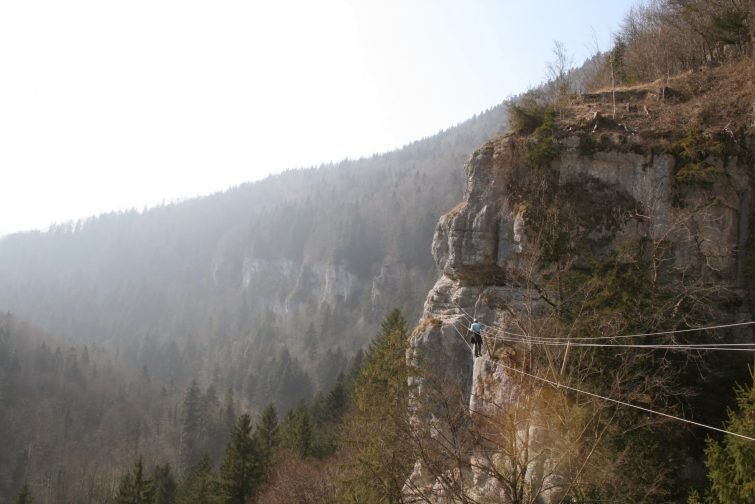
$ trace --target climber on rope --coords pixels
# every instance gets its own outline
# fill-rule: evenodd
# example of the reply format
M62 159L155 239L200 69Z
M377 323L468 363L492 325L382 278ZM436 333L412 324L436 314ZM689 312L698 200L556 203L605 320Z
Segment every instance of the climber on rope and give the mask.
M474 346L474 356L478 357L482 356L481 351L482 339L481 334L482 326L476 318L475 318L468 331L472 332L472 336L470 341Z

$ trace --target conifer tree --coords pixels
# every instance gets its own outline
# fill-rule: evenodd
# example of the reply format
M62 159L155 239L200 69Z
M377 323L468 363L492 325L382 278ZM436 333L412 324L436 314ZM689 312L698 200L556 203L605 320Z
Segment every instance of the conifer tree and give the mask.
M180 470L184 471L188 468L197 464L204 453L202 445L202 439L204 423L204 406L200 389L196 381L197 380L193 380L185 395L181 410L182 422L180 464Z
M133 470L127 473L121 480L114 499L114 504L152 504L154 495L153 481L145 477L142 458L140 457L134 466Z
M203 415L202 430L204 434L206 449L212 460L218 460L222 454L225 445L227 441L226 432L224 425L224 419L219 398L218 397L215 388L211 385L206 391L202 398L202 411Z
M217 488L216 479L212 472L212 464L208 455L204 455L198 464L190 468L187 472L186 480L182 485L176 502L179 504L208 504L216 501Z
M169 464L155 466L153 476L154 498L152 502L154 504L173 504L176 499L176 483L171 472Z
M409 474L414 458L407 435L410 431L407 417L409 392L408 379L413 372L406 362L406 351L408 343L408 333L405 320L399 310L395 309L383 321L380 334L373 342L364 358L363 366L354 386L352 411L347 418L344 430L344 440L351 462L347 472L341 482L339 492L343 501L352 502L400 502L402 486Z
M232 429L237 417L235 402L232 389L229 388L224 399L223 424L223 429L225 432L225 439L224 446L227 442L228 436Z
M309 411L306 405L302 401L296 409L289 411L283 427L283 440L284 446L290 449L301 458L307 458L313 454L314 438L312 423Z
M357 351L357 352L351 361L346 378L345 384L346 384L347 391L351 396L356 381L361 373L364 364L365 352L361 349Z
M720 443L708 437L706 450L708 474L710 488L705 501L710 504L742 504L755 502L755 443L746 439L727 434ZM749 387L736 387L738 411L729 411L726 430L755 438L755 368L751 372L753 381Z
M226 449L224 461L221 467L219 484L222 502L226 504L245 504L246 500L254 495L259 488L262 477L262 469L259 458L259 450L255 441L252 436L251 417L247 414L243 414L238 420L232 431L230 440Z
M277 412L273 404L271 402L263 412L259 423L256 428L255 437L259 450L261 463L264 468L268 467L272 456L273 450L278 443L278 436L279 424Z
M340 427L343 416L349 403L349 396L346 385L344 372L339 372L335 384L327 395L318 392L309 409L313 427L313 441L312 456L319 458L327 457L336 451L340 435Z
M348 395L345 376L342 371L337 377L335 385L328 394L326 401L326 406L328 415L330 421L335 422L340 421L345 411L348 404Z
M31 504L35 501L31 495L28 485L24 484L16 497L15 504Z

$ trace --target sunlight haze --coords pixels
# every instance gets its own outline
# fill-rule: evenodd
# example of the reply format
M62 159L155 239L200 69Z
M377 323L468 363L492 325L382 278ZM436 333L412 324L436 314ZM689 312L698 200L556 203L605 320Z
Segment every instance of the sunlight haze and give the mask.
M158 1L68 0L64 1L3 2L0 8L0 165L4 174L0 193L0 235L115 210L144 207L221 190L280 171L388 151L458 123L543 80L554 39L563 42L578 65L596 48L605 50L631 1L490 1L248 2L224 0Z

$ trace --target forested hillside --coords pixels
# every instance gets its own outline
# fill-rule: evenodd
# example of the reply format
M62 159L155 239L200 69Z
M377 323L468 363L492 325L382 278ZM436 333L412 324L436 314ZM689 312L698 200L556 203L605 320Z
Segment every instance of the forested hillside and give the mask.
M214 382L202 388L195 380L181 390L172 382L161 384L155 381L145 367L138 375L122 371L101 345L70 345L8 315L0 316L0 484L0 503L15 502L11 497L18 494L20 502L61 503L77 502L100 503L111 502L115 495L134 485L163 503L173 502L178 493L183 502L208 503L194 488L197 472L206 470L208 477L233 450L228 448L235 424L246 418L232 389L218 390ZM303 405L290 412L280 424L280 437L276 408L270 403L259 418L283 448L294 449L305 443L304 454L324 456L334 451L334 433L324 429L343 414L348 398L345 388L360 367L357 359L350 374L341 374L330 394L320 394L311 409L313 427L319 432L301 432L302 422L310 422L310 410ZM139 482L130 481L129 469L138 462L144 470ZM258 460L255 464L261 472L265 464ZM259 447L254 446L254 455L260 455ZM212 492L222 491L213 484Z
M422 297L437 275L428 250L437 218L459 198L462 185L462 164L474 147L500 130L506 123L501 105L455 127L391 153L307 169L293 170L209 196L146 210L103 215L80 222L56 225L47 232L20 233L0 240L0 307L74 343L102 345L118 362L135 371L146 367L156 382L186 385L193 379L233 388L252 406L272 401L285 410L321 387L328 388L351 355L368 342L383 314L392 306L403 306L412 317L418 315Z
M23 482L30 483L39 502L105 502L110 498L121 471L140 455L151 463L164 460L176 463L182 437L182 414L181 403L184 393L171 384L159 385L146 373L129 379L121 374L101 346L74 346L53 338L9 316L0 318L0 472L0 502L8 502ZM228 427L220 424L220 399L214 391L207 391L206 401L214 410L207 418L210 427L223 435L204 448L216 452L223 449ZM233 410L233 399L226 397L229 409ZM231 410L231 423L236 414Z

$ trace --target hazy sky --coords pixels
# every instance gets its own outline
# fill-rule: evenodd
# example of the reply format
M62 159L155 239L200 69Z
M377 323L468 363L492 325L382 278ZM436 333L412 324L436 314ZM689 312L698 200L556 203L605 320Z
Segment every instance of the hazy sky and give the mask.
M444 129L542 81L554 40L562 41L579 64L596 44L606 50L632 0L385 0L301 1L207 0L1 0L0 13L0 234L124 208L137 208L219 190L282 170L384 152Z

